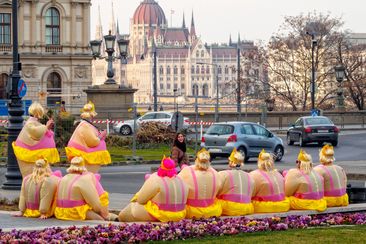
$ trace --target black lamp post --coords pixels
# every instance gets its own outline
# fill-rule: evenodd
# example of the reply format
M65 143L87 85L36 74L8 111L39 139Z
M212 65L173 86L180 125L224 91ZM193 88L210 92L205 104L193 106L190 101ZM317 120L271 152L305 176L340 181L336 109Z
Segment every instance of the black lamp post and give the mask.
M12 143L16 140L23 126L23 113L22 100L18 93L18 89L17 88L20 77L19 71L21 70L21 64L19 60L18 49L18 34L17 11L17 0L12 0L12 14L13 48L13 70L11 76L11 88L8 92L8 96L10 99L10 103L8 103L9 120L8 133L8 150L7 167L7 171L5 175L6 181L1 188L11 190L20 190L22 182L22 177L19 170L19 166L15 155L12 147Z
M311 36L312 40L311 45L312 52L311 50L312 67L311 84L311 88L310 86L311 92L311 109L314 110L315 108L315 67L314 54L315 48L317 45L317 41L315 38L315 33L313 32L308 32L307 30L306 34L310 36Z
M345 108L344 103L343 88L342 83L344 79L345 75L345 67L342 65L338 65L334 67L336 77L337 83L338 81L337 96L337 108L340 110L344 110Z
M106 51L108 55L107 57L108 63L107 75L108 79L105 82L105 84L116 84L116 82L113 78L114 76L113 63L112 65L113 60L113 56L116 37L117 36L111 35L111 31L110 30L108 35L104 36L104 39L106 47ZM117 42L119 49L120 53L120 57L117 57L125 60L127 56L127 50L129 42L129 40L122 39L118 39ZM100 49L102 41L100 40L92 40L94 41L90 41L90 45L93 55L94 58L105 58L100 56Z

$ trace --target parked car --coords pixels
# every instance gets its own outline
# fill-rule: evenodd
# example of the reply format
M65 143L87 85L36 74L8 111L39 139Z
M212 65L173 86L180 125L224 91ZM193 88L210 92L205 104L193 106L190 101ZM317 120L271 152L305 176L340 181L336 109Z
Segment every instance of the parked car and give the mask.
M167 126L171 126L172 118L174 113L172 112L147 112L142 116L136 119L136 123L137 127L138 128L141 123L148 122L160 122L166 124ZM117 123L113 126L113 128L114 132L119 133L123 135L129 135L135 132L134 124L134 120L125 120L125 121ZM184 116L183 121L183 129L187 129L189 126L189 118Z
M287 132L287 144L292 145L297 141L301 147L306 145L308 143L316 142L320 144L327 142L331 143L333 146L337 146L338 142L338 138L339 130L330 119L324 116L305 116L297 119L295 123L291 125Z
M280 161L284 154L284 146L281 138L278 137L264 127L255 123L247 122L227 122L223 123L216 123L210 126L206 133L204 135L201 140L201 146L207 149L210 153L212 159L219 156L221 157L225 157L229 156L235 147L244 157L246 161L251 157L257 157L261 151L263 149L274 154L276 161Z

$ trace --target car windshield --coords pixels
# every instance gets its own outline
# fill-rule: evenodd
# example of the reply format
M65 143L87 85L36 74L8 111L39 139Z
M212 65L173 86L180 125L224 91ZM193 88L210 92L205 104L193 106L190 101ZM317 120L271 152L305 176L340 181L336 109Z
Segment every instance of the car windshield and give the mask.
M224 125L216 124L218 125L213 125L208 129L207 134L210 135L221 135L232 134L234 130L234 127L231 125Z
M316 117L312 118L306 118L304 121L306 126L307 125L317 125L332 124L332 123L328 118L322 117Z

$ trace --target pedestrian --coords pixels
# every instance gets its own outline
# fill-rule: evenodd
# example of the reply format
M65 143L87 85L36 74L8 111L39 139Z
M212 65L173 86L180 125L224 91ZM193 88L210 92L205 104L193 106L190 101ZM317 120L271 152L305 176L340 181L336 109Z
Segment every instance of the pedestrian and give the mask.
M182 170L182 167L189 165L190 165L188 157L186 151L186 143L184 134L180 133L177 133L174 140L173 145L171 152L171 157L174 161L177 167L179 166Z
M33 172L33 167L36 161L40 158L44 159L51 164L59 162L60 160L59 154L57 150L54 138L54 134L52 130L54 123L53 119L51 118L47 121L46 125L42 124L39 120L43 118L45 113L43 108L41 104L37 102L33 102L28 110L30 116L23 127L16 140L12 145L23 179L28 175Z

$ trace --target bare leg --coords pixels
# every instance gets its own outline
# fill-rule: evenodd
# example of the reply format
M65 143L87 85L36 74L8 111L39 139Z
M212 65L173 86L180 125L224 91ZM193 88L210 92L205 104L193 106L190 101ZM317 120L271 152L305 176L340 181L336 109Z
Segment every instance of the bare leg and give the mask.
M34 163L30 162L23 161L21 160L17 160L18 162L19 167L21 174L24 180L25 177L33 172Z
M101 166L99 165L90 164L86 164L85 167L87 168L88 172L97 173L99 172Z
M134 202L132 203L131 203L119 213L119 221L124 222L144 221L156 221L145 209L143 205L142 205L138 203Z
M124 209L120 211L118 218L120 222L130 222L134 221L134 217L132 216L131 207L132 203L131 203L127 205Z
M86 220L99 220L103 221L104 220L103 217L102 217L98 214L93 211L89 210L88 212L87 210L86 216Z

